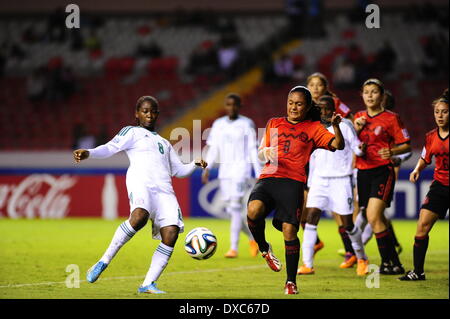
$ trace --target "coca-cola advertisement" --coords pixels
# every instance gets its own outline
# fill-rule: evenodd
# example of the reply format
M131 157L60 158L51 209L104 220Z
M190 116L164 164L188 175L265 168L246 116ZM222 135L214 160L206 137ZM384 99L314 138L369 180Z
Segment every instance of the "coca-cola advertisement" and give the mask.
M113 219L119 217L125 217L129 215L129 208L128 197L125 182L125 174L104 174L98 175L34 173L25 175L0 175L0 217L19 218L53 218L76 217L102 217L106 219ZM184 190L188 186L184 180L174 182L174 188L177 193L190 194ZM189 201L179 197L179 204L185 216L189 214Z

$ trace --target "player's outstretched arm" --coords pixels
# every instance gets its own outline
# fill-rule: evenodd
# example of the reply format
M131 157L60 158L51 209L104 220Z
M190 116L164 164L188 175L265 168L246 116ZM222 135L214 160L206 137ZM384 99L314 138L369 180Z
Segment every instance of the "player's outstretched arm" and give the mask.
M73 155L76 163L80 163L79 162L88 158L90 154L88 150L84 149L78 149L74 151L73 150Z

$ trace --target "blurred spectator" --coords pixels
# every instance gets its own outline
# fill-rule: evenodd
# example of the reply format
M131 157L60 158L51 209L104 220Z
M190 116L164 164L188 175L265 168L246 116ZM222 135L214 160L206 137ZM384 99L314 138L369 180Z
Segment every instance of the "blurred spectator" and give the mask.
M308 32L307 36L313 38L318 38L323 37L327 34L324 28L323 13L323 5L322 0L310 0L309 2L308 11L307 9L308 14L307 25L311 27L307 28Z
M84 44L86 49L87 49L90 51L96 51L101 49L101 42L95 31L96 30L91 29L89 35L85 40L85 42Z
M84 124L79 123L74 126L73 131L73 139L72 148L75 149L88 149L93 148L95 147L96 139L93 135L88 133Z
M336 88L343 89L355 88L356 82L356 72L355 67L348 58L344 58L338 66L335 71L333 77L333 82Z
M157 58L161 57L163 52L162 51L161 47L153 40L151 38L147 38L147 39L141 41L139 45L138 46L136 54L141 57Z
M281 54L280 58L276 59L273 65L273 69L275 78L275 81L279 83L284 83L291 80L294 72L294 64L291 58L291 57L286 54Z
M371 67L372 73L376 73L385 76L393 71L397 58L397 54L388 41L385 41L382 48L375 54L373 63Z
M448 63L449 45L447 39L445 35L441 33L436 33L430 35L423 39L422 45L424 52L425 58L421 65L423 74L426 76L439 76L442 74L446 74L448 69Z
M44 67L40 67L32 71L32 73L27 77L26 86L27 95L28 99L32 102L39 102L45 99L47 88L47 83L46 72Z
M238 65L240 57L240 50L237 39L234 34L229 33L223 36L218 49L217 54L220 69L224 72L227 78L232 78L237 74L238 70Z
M285 11L288 17L289 21L289 29L291 32L291 36L296 37L303 37L305 32L307 5L306 0L285 0Z
M66 37L66 31L67 29L65 23L66 16L64 8L61 7L56 9L52 12L48 18L47 23L47 34L49 38L50 42L64 42Z
M211 75L215 73L218 69L218 61L217 52L214 43L211 41L203 41L199 46L195 48L189 59L188 65L186 71L189 75Z

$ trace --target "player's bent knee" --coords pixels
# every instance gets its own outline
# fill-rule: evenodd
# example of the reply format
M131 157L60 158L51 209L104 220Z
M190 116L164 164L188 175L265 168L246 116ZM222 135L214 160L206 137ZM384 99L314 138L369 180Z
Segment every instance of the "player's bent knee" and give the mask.
M162 243L168 246L173 247L174 247L179 235L179 227L174 225L170 225L172 226L168 226L161 228L160 233L161 233Z
M255 220L259 219L262 215L263 217L265 207L262 201L256 200L249 202L248 206L247 215L250 219Z
M149 214L145 209L141 208L136 208L131 214L129 220L130 224L133 228L133 229L137 231L144 227L146 224L148 220L149 216Z

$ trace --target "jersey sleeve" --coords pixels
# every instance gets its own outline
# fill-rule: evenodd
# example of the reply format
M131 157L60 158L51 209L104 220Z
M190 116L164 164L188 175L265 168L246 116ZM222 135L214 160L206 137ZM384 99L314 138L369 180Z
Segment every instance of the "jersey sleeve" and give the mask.
M320 148L332 151L333 151L337 150L331 145L333 140L335 139L335 135L330 132L320 124L318 124L315 128L315 132L313 136L314 144L315 144L315 148Z
M344 136L345 141L356 156L362 156L363 154L362 150L359 147L361 143L361 142L358 137L355 130L352 125L353 124L349 121L341 125L341 130Z
M209 146L213 146L211 145L217 144L218 132L217 133L218 128L217 121L214 121L214 122L210 130L208 137L206 141L206 144Z
M90 157L99 159L103 158L107 158L121 151L127 150L127 149L131 148L134 142L134 131L132 126L123 127L119 132L112 140L105 144L97 147L93 149L88 149Z
M257 143L257 139L254 122L250 120L249 123L246 134L248 140L247 143L247 147L248 151L255 175L257 177L259 176L261 171L261 167L260 163L258 159L257 148L258 150Z
M421 157L425 162L427 165L431 164L432 160L431 145L431 140L430 135L427 135L425 139L425 143L424 146L422 150Z
M410 141L410 137L408 132L406 128L403 124L398 115L396 114L391 126L393 131L392 134L394 139L394 143L397 145L406 143Z
M171 175L180 178L182 178L190 176L194 171L196 167L195 163L194 161L188 164L186 164L182 163L173 147L170 143L168 143L169 153L169 158L171 170Z
M270 119L267 123L265 133L260 145L259 149L261 149L265 147L270 147L271 137L271 131L273 119Z

